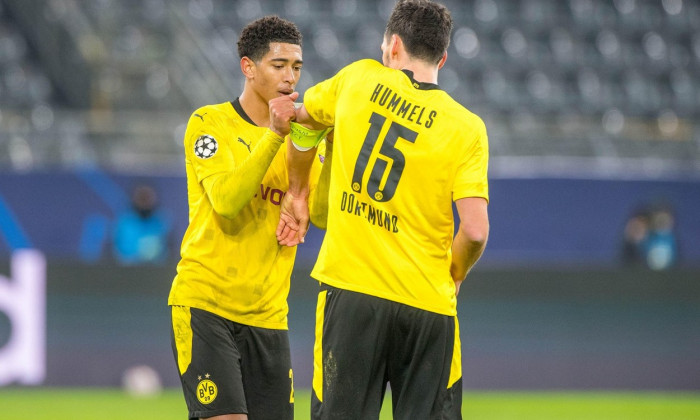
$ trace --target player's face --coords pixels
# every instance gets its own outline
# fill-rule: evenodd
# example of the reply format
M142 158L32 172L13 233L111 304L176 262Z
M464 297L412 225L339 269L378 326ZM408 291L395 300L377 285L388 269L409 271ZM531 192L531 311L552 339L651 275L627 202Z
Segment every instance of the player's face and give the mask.
M298 83L302 66L302 51L299 45L274 42L270 44L270 50L260 61L255 63L255 73L254 82L255 88L259 95L266 101L273 99L282 95L287 95L293 93L296 85Z

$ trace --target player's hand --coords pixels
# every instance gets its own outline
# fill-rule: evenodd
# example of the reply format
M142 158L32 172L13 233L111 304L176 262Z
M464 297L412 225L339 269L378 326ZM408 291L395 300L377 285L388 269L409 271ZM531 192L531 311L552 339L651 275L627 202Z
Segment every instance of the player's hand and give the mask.
M296 111L294 101L299 97L299 92L293 92L292 94L280 96L269 101L270 127L271 130L282 137L284 137L288 135L290 131L290 122L296 118Z
M277 239L279 244L285 246L295 246L303 242L309 226L309 218L308 195L295 196L288 191L284 196L280 205L280 221L276 233Z

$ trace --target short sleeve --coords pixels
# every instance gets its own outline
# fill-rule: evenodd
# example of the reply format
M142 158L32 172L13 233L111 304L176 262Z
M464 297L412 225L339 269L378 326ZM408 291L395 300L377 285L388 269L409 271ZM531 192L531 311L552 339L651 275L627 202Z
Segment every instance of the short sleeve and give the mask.
M453 200L455 201L461 198L472 197L481 197L489 200L488 181L487 175L489 154L488 140L486 128L482 120L474 115L474 131L472 131L472 138L466 139L467 143L467 147L463 156L463 160L458 164L453 186Z
M342 69L334 76L313 86L306 91L304 95L304 105L309 114L316 121L327 126L335 126L335 115L338 96L341 91L343 86L351 76L357 77L357 73L364 72L364 63L370 60L362 60L346 66Z

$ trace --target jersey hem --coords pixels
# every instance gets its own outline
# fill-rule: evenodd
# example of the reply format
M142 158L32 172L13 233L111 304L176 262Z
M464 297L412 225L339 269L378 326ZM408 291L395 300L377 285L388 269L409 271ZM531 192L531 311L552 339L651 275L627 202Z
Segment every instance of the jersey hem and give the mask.
M268 322L256 320L252 320L248 318L236 316L226 312L227 311L222 311L217 308L208 307L207 305L201 305L191 302L185 302L177 300L169 299L167 304L170 306L183 306L198 309L209 312L233 322L253 327L280 330L288 330L288 322Z
M473 191L466 191L462 192L453 194L453 202L454 202L460 199L467 198L483 198L488 202L489 202L489 198L488 194L481 193L477 193Z
M387 293L382 293L375 290L363 290L363 288L350 284L335 280L325 276L312 272L311 277L321 282L337 288L368 295L407 305L422 310L448 316L456 316L457 314L456 307L450 310L446 310L439 308L422 304L415 300Z

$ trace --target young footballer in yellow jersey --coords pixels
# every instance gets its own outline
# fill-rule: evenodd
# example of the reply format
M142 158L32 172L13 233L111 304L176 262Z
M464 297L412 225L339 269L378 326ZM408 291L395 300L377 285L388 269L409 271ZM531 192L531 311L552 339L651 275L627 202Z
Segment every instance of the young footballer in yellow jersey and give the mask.
M168 301L172 308L173 349L184 392L190 418L276 420L293 418L293 382L287 325L287 299L296 248L279 245L275 237L281 201L288 187L284 138L290 131L289 123L295 114L294 100L299 93L293 93L302 67L301 35L294 23L272 16L257 20L244 28L238 41L241 69L246 79L242 95L231 102L205 106L195 111L190 118L184 140L189 209L189 225L182 242L181 257ZM317 158L313 171L317 180L320 163ZM318 213L325 217L323 208Z
M453 23L447 8L429 0L402 0L397 3L389 19L381 47L384 65L370 59L354 62L304 93L304 105L297 113L296 121L316 130L334 125L334 161L331 170L327 230L312 276L320 281L317 315L312 404L312 419L377 419L387 383L391 386L394 419L461 419L461 349L456 312L456 296L461 282L481 255L488 237L487 133L482 120L454 100L438 86L438 70L444 65ZM314 154L297 147L300 140L291 135L295 144L288 152L290 188L283 202L278 238L282 244L294 244L303 237L307 223L308 170ZM455 237L453 201L461 218Z

